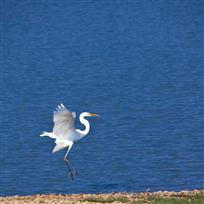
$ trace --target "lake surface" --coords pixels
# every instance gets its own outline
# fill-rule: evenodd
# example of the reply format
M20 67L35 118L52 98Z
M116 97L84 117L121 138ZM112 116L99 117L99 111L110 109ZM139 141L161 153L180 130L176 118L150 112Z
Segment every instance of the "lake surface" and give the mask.
M203 140L203 93L202 4L202 0L146 1L120 1L81 1L49 1L14 0L3 2L3 52L1 78L1 150L0 154L1 164L0 191L1 195L24 195L40 193L93 193L126 191L131 192L166 190L201 189L204 183ZM89 135L73 147L70 153L69 158L78 169L80 175L73 181L69 179L67 169L63 161L65 150L52 154L54 143L53 139L38 137L42 131L52 131L52 117L53 111L58 104L63 102L71 110L77 112L77 117L84 111L101 114L100 118L90 119L91 131ZM75 127L84 129L78 120Z

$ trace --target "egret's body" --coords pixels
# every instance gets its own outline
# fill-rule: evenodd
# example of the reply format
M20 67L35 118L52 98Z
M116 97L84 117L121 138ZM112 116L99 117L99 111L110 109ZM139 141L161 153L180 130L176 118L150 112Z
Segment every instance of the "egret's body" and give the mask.
M86 136L89 132L90 130L90 126L89 122L85 118L85 117L94 116L98 116L97 114L93 114L86 112L81 113L79 118L81 123L85 126L84 130L75 129L74 124L76 116L76 112L71 112L62 104L58 106L58 107L54 113L53 120L54 123L53 132L44 132L39 136L47 136L54 139L56 144L53 150L53 154L54 153L58 151L67 147L68 149L65 155L64 160L69 166L68 165L70 172L70 173L73 178L73 172L71 167L70 166L71 165L67 158L67 156L74 143Z

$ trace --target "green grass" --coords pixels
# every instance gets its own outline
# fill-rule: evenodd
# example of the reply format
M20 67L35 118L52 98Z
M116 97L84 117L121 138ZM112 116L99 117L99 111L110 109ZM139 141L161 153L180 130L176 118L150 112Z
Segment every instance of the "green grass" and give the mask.
M151 204L204 204L204 196L202 195L198 195L194 197L187 196L186 198L178 198L180 197L176 198L157 198L152 201Z
M84 202L90 202L105 203L112 203L117 201L123 203L128 203L129 201L127 198L123 197L120 197L116 198L106 198L108 199L102 198L88 198L81 200Z
M114 198L115 197L107 198L95 197L83 199L82 201L85 202L90 202L95 203L93 202L100 203L110 203L117 202L131 204L204 204L204 195L199 195L192 197L188 196L184 198L175 197L171 198L166 198L150 197L146 199L131 201L128 198L124 197L120 197Z
M145 203L152 204L204 204L204 197L198 196L200 197L192 198L155 198L150 200L142 201L134 201L130 203L132 204L141 204Z

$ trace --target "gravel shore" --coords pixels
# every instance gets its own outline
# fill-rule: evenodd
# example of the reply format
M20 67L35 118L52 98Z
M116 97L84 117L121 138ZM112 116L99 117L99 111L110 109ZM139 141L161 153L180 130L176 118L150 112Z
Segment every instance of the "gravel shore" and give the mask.
M10 196L0 197L0 204L23 204L27 203L32 204L85 204L91 204L112 203L116 204L127 203L135 203L133 204L142 203L158 203L154 201L160 199L168 200L175 199L173 203L177 203L176 200L179 200L185 203L204 203L204 190L195 190L191 191L172 192L166 191L153 192L135 193L122 193L100 194L70 194L65 195L61 194L40 194L29 196ZM161 203L167 203L166 201L164 202L158 202Z

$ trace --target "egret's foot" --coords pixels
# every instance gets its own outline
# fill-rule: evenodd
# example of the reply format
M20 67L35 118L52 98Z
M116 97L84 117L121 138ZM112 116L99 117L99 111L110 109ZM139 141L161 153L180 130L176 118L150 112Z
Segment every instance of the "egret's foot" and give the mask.
M78 175L77 172L76 168L72 167L73 168L69 171L69 175L72 180L74 180L74 178Z
M69 177L72 179L70 180L74 180L74 174L71 172L69 172Z
M72 172L74 176L78 176L78 172L76 167L72 167Z
M78 175L77 169L74 167L72 165L69 161L69 159L68 161L65 157L64 161L67 166L69 171L69 175L72 180L74 180L74 177Z

